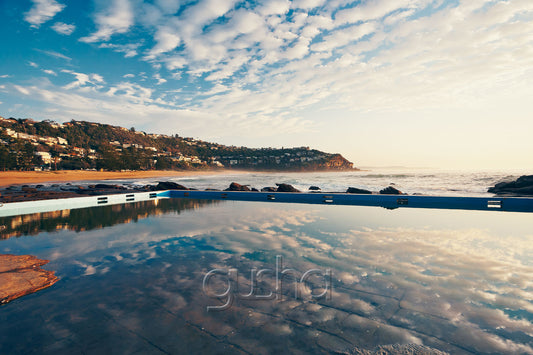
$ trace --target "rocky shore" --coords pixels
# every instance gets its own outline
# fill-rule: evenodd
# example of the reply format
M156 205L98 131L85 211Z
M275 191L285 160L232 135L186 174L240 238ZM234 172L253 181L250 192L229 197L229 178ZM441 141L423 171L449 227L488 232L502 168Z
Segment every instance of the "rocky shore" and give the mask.
M161 181L156 184L140 186L131 184L106 184L102 183L87 185L71 184L73 183L44 185L43 184L31 185L13 185L0 190L0 203L5 203L67 198L116 194L136 192L146 192L168 190L195 190L171 181ZM275 186L269 186L259 189L250 186L232 182L225 191L250 191L273 192L290 192L297 193L302 192L289 184L281 183L276 183ZM401 195L405 194L391 185L379 191L374 192L354 187L350 187L345 191L323 191L317 186L310 186L307 192L322 193L343 193L366 194L384 194ZM209 188L205 191L216 191L218 190Z
M160 181L155 184L141 186L130 183L118 184L112 184L100 183L85 185L70 183L57 184L17 185L0 188L0 203L4 203L40 200L118 194L137 192L146 192L168 190L196 190L170 181ZM302 192L317 193L377 194L386 195L408 195L391 184L378 191L372 191L357 187L349 187L343 191L324 191L318 186L311 185L307 191L300 191L290 184L278 183L274 186L258 187L233 182L223 191L276 192L285 192L298 193ZM514 181L501 182L488 189L488 192L501 196L533 196L533 175L522 176ZM212 188L206 188L205 191L222 191Z
M49 262L48 260L42 260L30 255L20 255L0 254L0 304L5 304L15 299L38 291L49 287L56 283L59 279L55 276L54 272L41 269L41 267Z

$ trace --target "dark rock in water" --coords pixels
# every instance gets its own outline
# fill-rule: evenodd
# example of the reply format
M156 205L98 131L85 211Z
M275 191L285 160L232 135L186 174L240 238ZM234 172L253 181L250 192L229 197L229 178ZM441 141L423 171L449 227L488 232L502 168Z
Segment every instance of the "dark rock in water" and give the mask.
M41 188L45 186L41 184L40 184L39 184L34 187L36 188Z
M23 192L33 192L31 193L37 192L37 189L26 186L23 186L22 189Z
M317 186L310 186L308 190L315 191L321 190L321 188Z
M251 191L256 192L257 192L259 191L255 188L251 188Z
M265 187L261 189L261 192L276 192L277 190L277 188L273 187Z
M119 185L103 184L97 184L92 188L99 189L125 189L124 187ZM90 187L93 186L92 184Z
M210 188L206 188L205 191L221 191L218 189Z
M281 184L276 183L277 187L278 185L277 192L301 192L295 188L291 185L289 184L285 184L281 183Z
M498 183L493 187L489 188L488 191L489 192L501 195L504 194L518 196L524 195L527 196L533 196L533 175L525 175L518 178L517 180L509 182L502 182Z
M229 187L223 191L251 191L249 187L245 185L241 185L237 183L233 182L232 182Z
M372 192L368 190L358 188L350 187L349 187L346 192L346 193L359 194L372 194Z
M399 195L403 194L401 191L391 186L388 187L379 191L380 194L395 195Z
M161 181L155 186L155 190L189 190L188 188L184 186L173 182L165 181Z

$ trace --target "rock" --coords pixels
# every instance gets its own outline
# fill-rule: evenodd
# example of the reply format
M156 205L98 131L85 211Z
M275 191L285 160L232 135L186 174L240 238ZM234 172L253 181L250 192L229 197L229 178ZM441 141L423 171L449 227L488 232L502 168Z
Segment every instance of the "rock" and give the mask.
M399 195L403 194L401 191L391 186L388 187L379 191L380 194L395 195Z
M276 183L277 187L278 185L277 192L301 192L295 188L291 185L289 184L285 184L281 183L281 184Z
M49 262L46 260L42 260L30 255L0 255L0 304L4 304L18 298L38 291L51 286L59 280L54 274L54 272L41 269L40 266Z
M494 193L500 195L504 194L508 195L519 196L533 196L533 175L525 175L518 178L517 180L509 182L501 182L496 184L495 186L488 189L488 192Z
M232 182L229 187L223 191L251 191L251 190L248 186L239 184L234 182Z
M273 187L263 187L261 190L261 192L276 192L277 190L277 188Z
M210 188L206 188L205 191L221 191L218 189Z
M356 188L354 187L349 187L346 191L346 193L357 194L372 194L372 192L368 190Z
M308 190L313 191L317 191L321 190L321 188L317 186L310 186Z
M99 189L125 189L124 187L119 185L103 184L98 184L94 185L94 188Z
M33 188L25 186L21 188L23 192L33 193L37 192L37 189L35 188Z
M40 184L39 184L34 187L36 188L41 188L45 186L41 184Z
M159 183L155 186L155 190L189 190L188 188L184 186L173 182L164 181L162 182L157 182Z
M251 191L256 192L257 192L259 191L255 188L251 188Z

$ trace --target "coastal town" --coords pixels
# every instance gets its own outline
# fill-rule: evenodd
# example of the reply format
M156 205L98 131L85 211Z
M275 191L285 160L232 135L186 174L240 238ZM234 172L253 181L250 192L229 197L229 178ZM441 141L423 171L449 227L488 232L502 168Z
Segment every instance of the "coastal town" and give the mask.
M47 120L41 121L0 117L0 170L7 170L145 170L195 170L225 168L236 169L309 171L326 170L354 170L353 164L339 154L330 154L306 147L286 148L253 148L229 146L204 141L193 138L150 133L127 128L91 122L73 120L69 122L61 123Z

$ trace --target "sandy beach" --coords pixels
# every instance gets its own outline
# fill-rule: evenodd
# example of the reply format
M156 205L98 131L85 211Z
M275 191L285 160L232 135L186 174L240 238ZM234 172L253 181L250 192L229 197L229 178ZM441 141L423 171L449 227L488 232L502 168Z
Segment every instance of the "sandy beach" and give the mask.
M159 171L155 170L149 171L129 171L125 172L99 171L89 171L63 170L61 171L50 171L46 172L32 171L4 171L0 172L0 187L5 187L10 185L31 184L50 182L63 182L86 181L102 180L125 179L134 179L164 177L187 176L213 175L248 173L246 171L228 170L189 171Z

